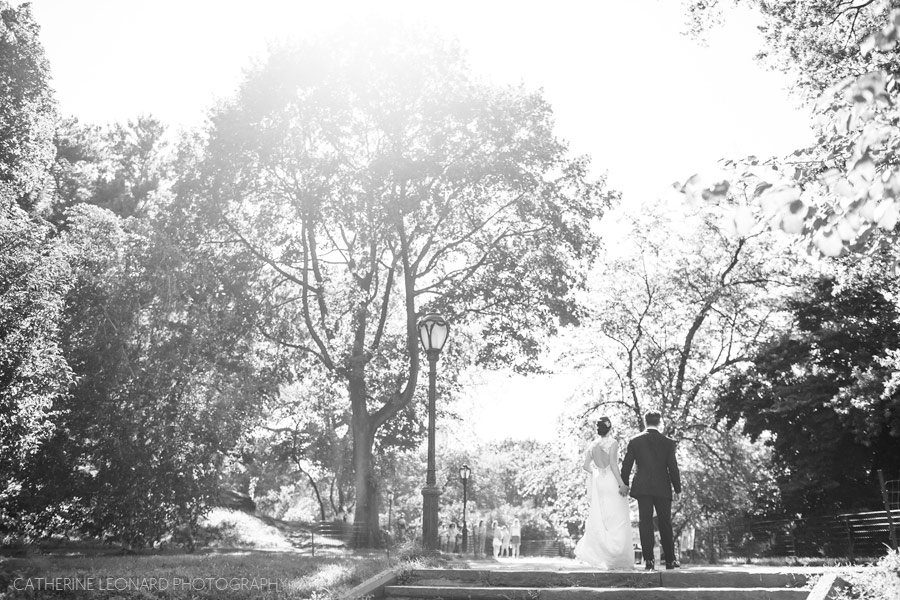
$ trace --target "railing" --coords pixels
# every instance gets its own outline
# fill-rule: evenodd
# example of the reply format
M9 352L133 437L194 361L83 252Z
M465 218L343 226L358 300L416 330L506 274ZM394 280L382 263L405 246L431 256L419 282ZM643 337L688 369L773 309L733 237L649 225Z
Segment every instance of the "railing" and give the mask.
M318 521L308 525L300 535L303 537L294 544L302 550L308 550L312 556L350 547L356 534L363 532L363 525L339 521Z
M891 544L890 520L886 511L838 514L834 516L761 520L738 520L724 525L697 531L695 546L699 555L705 558L714 560L725 557L736 558L772 557L776 556L797 557L845 558L852 562L859 558L881 556ZM900 519L900 509L893 509L891 515L895 528Z
M522 542L520 556L562 557L574 558L573 550L575 545L570 540L558 539L549 539L545 540L527 540Z

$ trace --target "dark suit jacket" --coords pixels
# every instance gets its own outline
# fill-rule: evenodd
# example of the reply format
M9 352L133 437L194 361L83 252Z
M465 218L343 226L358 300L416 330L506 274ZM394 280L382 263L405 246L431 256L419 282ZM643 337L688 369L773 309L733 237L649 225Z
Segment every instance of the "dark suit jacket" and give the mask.
M635 497L645 495L672 498L672 489L680 495L681 489L680 475L675 454L675 442L654 429L648 429L630 440L622 467L622 480L628 486L632 468L636 462L637 470L630 491L630 496Z

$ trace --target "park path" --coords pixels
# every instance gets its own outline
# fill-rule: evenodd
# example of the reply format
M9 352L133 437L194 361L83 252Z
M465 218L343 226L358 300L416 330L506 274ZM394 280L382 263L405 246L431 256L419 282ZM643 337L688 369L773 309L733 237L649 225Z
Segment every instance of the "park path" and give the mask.
M488 558L471 559L457 556L449 561L449 566L457 568L500 570L530 570L567 572L590 571L596 570L578 560L562 557L535 557L503 558L496 559ZM734 572L773 573L786 572L802 574L819 574L828 569L824 567L790 566L710 564L700 563L684 565L680 568L669 572L672 573L689 571L694 572L725 573ZM636 566L635 572L642 572L642 567Z

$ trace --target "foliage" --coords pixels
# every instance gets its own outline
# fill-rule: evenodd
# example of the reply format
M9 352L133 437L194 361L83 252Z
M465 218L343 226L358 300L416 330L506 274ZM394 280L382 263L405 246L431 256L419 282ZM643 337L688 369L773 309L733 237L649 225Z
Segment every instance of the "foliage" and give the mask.
M758 226L769 226L802 236L813 251L832 257L851 252L877 252L896 247L896 226L900 213L900 177L893 158L900 143L896 76L900 71L896 52L900 11L889 11L887 2L837 3L818 0L804 3L782 1L757 3L765 16L765 34L772 50L763 54L771 65L796 73L798 87L807 98L819 97L815 105L817 140L811 148L799 149L787 158L731 160L724 162L725 172L719 177L692 176L680 189L689 198L732 206L736 224L745 234Z
M591 259L597 244L589 226L610 200L599 183L586 181L587 161L565 157L565 147L553 137L551 111L538 93L488 87L471 80L457 47L410 32L355 31L328 44L275 49L266 61L248 73L237 97L215 113L194 181L185 181L179 201L207 219L210 237L242 250L259 264L253 285L261 291L266 319L260 332L274 342L310 359L347 386L353 441L357 522L366 523L369 545L377 535L377 486L373 449L380 432L415 403L420 370L416 319L428 310L439 310L458 327L467 321L481 324L479 360L527 365L536 354L538 336L578 316L570 292L582 283L582 267Z
M124 124L114 124L106 127L83 125L73 118L60 121L55 131L56 158L52 171L57 196L48 219L57 223L62 221L66 209L80 203L89 203L105 208L122 217L147 217L158 212L171 165L168 146L165 142L166 129L156 118L142 117Z
M622 455L630 437L643 429L643 415L650 410L662 411L667 434L676 439L685 495L674 507L675 529L690 525L717 524L742 513L774 511L778 495L771 496L773 475L760 460L761 448L715 426L715 393L718 385L753 356L757 348L785 323L783 300L805 268L788 249L764 232L740 237L721 212L708 206L647 204L640 214L624 213L611 225L620 241L608 249L606 261L598 264L590 280L589 314L582 327L569 332L562 355L567 363L584 373L585 386L578 391L561 436L576 440L593 439L597 416L610 416ZM558 484L562 495L557 501L573 534L579 529L585 511L583 478L575 477L571 482Z
M703 444L694 445L691 453L681 466L683 488L687 490L673 515L676 533L686 526L703 527L721 525L739 517L762 517L782 514L779 489L775 484L771 449L760 443L753 444L736 432L720 431L710 427Z
M576 528L584 517L581 505L584 493L584 480L579 475L580 464L568 444L539 442L532 440L509 440L498 443L471 442L465 445L458 445L452 441L446 447L437 447L437 481L441 491L439 515L441 521L462 523L463 501L463 486L458 474L459 465L466 464L471 467L471 476L467 484L467 523L472 527L482 518L489 524L494 519L507 524L517 517L522 521L523 535L529 539L547 539L566 532L570 521ZM390 464L392 468L385 469L385 461L381 460L384 495L393 493L391 504L394 522L401 514L412 527L421 522L422 497L421 488L424 481L425 449L398 453ZM570 468L575 477L560 477L560 468ZM381 523L387 523L388 511L382 508ZM573 479L577 480L574 493L567 492Z
M794 513L872 505L879 499L871 475L877 468L893 468L899 459L897 439L900 435L900 406L896 396L897 348L899 332L895 282L882 274L870 272L868 277L852 280L839 287L834 280L825 276L811 283L806 293L790 302L795 321L793 330L775 338L755 355L751 367L731 378L720 394L718 414L731 426L741 423L742 430L756 438L765 434L767 444L771 446L786 509Z
M0 512L3 531L22 528L21 503L28 496L23 494L23 482L31 476L29 465L38 449L55 431L56 401L64 394L73 377L60 346L59 321L63 311L64 298L71 284L71 273L63 256L53 246L47 224L27 214L16 204L14 192L6 184L0 184L0 480L4 481L0 494Z
M308 371L303 378L281 388L278 398L262 416L264 420L247 438L240 458L244 488L252 481L254 497L259 497L268 492L286 486L293 488L299 483L299 489L314 498L318 508L318 518L325 521L327 513L334 518L345 510L352 481L350 475L352 464L349 429L349 413L345 401L346 390L325 374L313 368Z
M10 235L3 255L4 309L4 391L12 394L3 424L3 469L10 485L2 492L6 525L25 535L80 532L117 540L134 547L155 543L179 525L191 528L218 492L218 474L225 459L255 417L253 406L271 396L270 376L279 362L251 341L245 290L228 278L246 265L215 248L198 246L189 221L181 224L178 212L161 211L163 164L162 127L150 118L104 130L66 123L56 138L61 146L55 170L57 200L45 204L46 213L60 227L57 231L16 207L9 192L4 195L4 235Z
M64 394L73 377L60 346L59 320L72 277L65 258L54 245L52 229L34 211L43 194L53 156L52 131L56 116L54 100L49 85L49 70L38 37L38 27L27 4L16 7L0 0L0 482L0 527L4 533L11 531L21 532L27 527L28 515L21 512L27 499L26 482L32 475L29 466L41 446L55 431L55 402Z
M137 547L156 542L178 522L193 524L217 491L218 470L249 418L249 401L265 393L248 362L254 354L233 341L228 305L198 294L202 279L168 254L165 245L152 243L152 232L138 223L126 224L104 209L82 205L69 210L63 244L77 279L67 297L62 346L77 380L67 396L60 398L53 408L59 413L55 435L40 449L28 487L31 512L42 516L36 526L56 528L60 517L72 519L89 534L111 537ZM193 302L185 302L182 285L195 286ZM60 506L75 506L79 519L60 511ZM203 327L203 316L212 327Z
M585 300L591 311L584 327L570 332L574 341L563 355L575 367L586 371L591 384L585 391L589 404L582 417L606 413L619 417L626 432L643 429L643 414L652 409L662 412L667 430L680 441L701 442L711 422L711 394L716 382L749 357L753 350L780 321L780 299L791 284L788 274L795 263L792 256L764 234L741 238L728 231L714 209L685 207L675 220L670 207L650 206L641 217L623 216L622 240L592 275L590 297Z
M862 571L858 570L850 570L841 573L841 577L851 585L849 589L841 590L836 596L836 600L892 600L900 595L900 554L899 550L888 549L887 554L879 559L873 566Z
M4 0L0 4L0 183L5 184L4 194L11 194L23 209L32 210L40 201L53 158L53 130L56 119L56 106L49 84L49 67L39 40L39 28L33 17L29 3L14 7Z

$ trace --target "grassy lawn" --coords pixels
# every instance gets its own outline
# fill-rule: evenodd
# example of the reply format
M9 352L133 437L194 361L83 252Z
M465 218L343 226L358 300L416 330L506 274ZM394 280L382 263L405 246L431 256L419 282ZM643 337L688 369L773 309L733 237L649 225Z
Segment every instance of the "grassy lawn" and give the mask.
M344 556L302 556L297 554L253 550L239 553L179 554L149 556L33 557L14 559L0 559L0 584L5 591L1 598L83 598L87 599L204 598L245 599L260 598L336 600L345 596L346 591L389 566L386 557Z
M113 548L87 543L74 543L52 549L33 547L22 557L0 557L0 599L31 598L122 599L170 598L175 599L216 598L239 600L260 598L334 600L346 597L346 592L365 580L397 563L397 559L382 553L353 553L334 540L318 539L316 557L311 556L307 535L290 524L267 522L237 511L215 509L204 525L203 547L190 554L174 548L162 548L146 553L126 555Z

